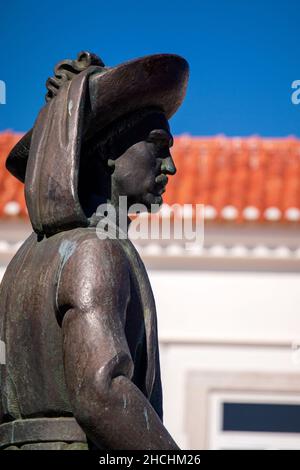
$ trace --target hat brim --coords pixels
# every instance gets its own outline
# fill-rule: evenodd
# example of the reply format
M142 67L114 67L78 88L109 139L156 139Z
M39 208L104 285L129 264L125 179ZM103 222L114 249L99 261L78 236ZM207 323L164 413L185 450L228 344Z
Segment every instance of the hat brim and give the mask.
M95 133L103 129L117 119L136 110L148 107L156 107L162 110L168 120L177 111L185 96L189 72L188 62L183 58L173 54L158 54L132 60L111 68L106 71L92 74L89 80L89 113L85 121L84 140L90 139ZM11 151L6 161L6 167L15 177L24 183L32 133L32 129L22 137Z

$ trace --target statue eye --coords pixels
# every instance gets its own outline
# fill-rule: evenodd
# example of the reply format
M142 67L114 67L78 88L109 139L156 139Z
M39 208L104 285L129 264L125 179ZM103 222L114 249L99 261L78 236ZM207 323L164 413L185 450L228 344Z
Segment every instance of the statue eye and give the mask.
M151 132L150 133L147 140L149 142L150 142L154 143L160 147L165 147L169 148L173 143L173 139L171 135L167 132L163 130L155 130Z

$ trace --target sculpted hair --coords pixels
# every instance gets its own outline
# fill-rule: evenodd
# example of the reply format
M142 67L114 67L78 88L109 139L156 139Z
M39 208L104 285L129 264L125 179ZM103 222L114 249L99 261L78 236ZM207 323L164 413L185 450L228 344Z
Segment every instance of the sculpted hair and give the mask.
M106 68L101 58L95 54L87 51L82 51L77 54L77 59L74 60L70 59L65 59L56 64L54 71L54 76L47 79L46 84L47 92L45 96L46 103L56 96L62 85L63 85L68 81L72 80L73 77L77 75L91 66L98 66L104 68Z

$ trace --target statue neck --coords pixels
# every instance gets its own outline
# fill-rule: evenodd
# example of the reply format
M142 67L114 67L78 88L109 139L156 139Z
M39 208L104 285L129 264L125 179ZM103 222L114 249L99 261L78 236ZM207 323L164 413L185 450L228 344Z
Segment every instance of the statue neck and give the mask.
M90 227L99 225L98 224L101 220L105 222L109 225L113 227L117 227L120 231L127 234L131 220L128 216L127 205L124 200L116 196L112 199L106 198L101 197L101 198L95 196L92 200L94 206L94 210L88 218Z

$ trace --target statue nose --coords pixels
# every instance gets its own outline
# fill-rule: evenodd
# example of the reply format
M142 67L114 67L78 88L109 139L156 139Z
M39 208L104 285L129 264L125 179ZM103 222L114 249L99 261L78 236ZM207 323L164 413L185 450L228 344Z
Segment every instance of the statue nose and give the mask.
M162 161L161 171L166 174L175 175L176 171L176 168L173 160L171 156L172 155L170 155Z

